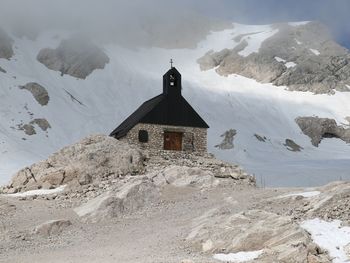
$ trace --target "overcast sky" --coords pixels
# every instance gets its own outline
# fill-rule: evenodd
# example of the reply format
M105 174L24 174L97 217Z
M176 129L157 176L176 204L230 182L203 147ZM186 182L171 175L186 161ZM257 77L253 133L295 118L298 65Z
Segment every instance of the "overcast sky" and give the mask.
M126 27L140 18L150 16L158 18L160 23L167 18L176 19L176 15L191 12L195 12L219 18L245 23L267 23L291 21L318 20L329 26L340 43L350 48L350 25L349 21L350 13L350 0L174 0L53 0L0 0L0 23L5 19L25 23L29 19L38 21L43 24L53 21L62 23L87 24L92 27L100 24L104 26L108 24L113 25L121 24Z

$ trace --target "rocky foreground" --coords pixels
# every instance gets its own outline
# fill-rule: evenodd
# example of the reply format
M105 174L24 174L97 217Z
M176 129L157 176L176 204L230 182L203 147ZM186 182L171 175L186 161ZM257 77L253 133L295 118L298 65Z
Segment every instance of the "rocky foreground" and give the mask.
M240 168L217 160L210 155L201 156L166 152L146 152L109 137L97 135L91 136L76 144L65 148L41 162L18 172L9 184L1 189L0 202L0 262L181 262L340 262L349 256L350 241L340 235L347 232L349 221L350 184L341 182L315 189L263 189L255 187L255 179ZM335 231L342 231L331 245L320 242L320 237L328 232L317 233L317 226L329 227L339 223Z

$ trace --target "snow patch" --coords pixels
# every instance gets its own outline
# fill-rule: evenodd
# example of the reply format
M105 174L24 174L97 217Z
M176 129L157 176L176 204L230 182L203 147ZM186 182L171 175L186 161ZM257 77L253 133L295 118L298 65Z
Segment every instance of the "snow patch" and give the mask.
M285 60L279 57L275 57L275 60L279 62L284 63L284 64L287 68L291 68L296 66L297 64L293 62L288 62Z
M247 47L246 47L241 51L238 54L244 57L246 57L253 53L258 53L261 46L264 41L269 38L276 34L279 30L278 29L272 30L270 26L270 30L264 31L244 38L244 40L248 43Z
M281 58L276 56L275 59L276 61L280 62L284 62L284 63L287 61Z
M305 25L311 22L309 21L302 21L298 22L289 22L288 25L296 27Z
M214 259L215 259L226 262L245 262L256 259L263 253L263 249L258 251L243 252L224 254L216 254L214 255Z
M318 50L314 49L310 49L311 52L317 56L319 56L321 54Z
M54 189L45 189L33 190L21 193L11 194L7 194L3 196L12 197L25 197L37 195L48 195L62 192L65 189L66 185L64 185Z
M288 68L292 68L298 65L294 62L288 62L284 64L286 65L285 66Z
M317 196L322 192L318 191L308 191L310 192L305 192L293 193L280 196L279 197L279 198L283 198L297 196L302 196L306 198L315 197L313 196Z
M344 250L345 246L350 244L350 227L341 227L341 221L337 220L331 222L327 222L317 218L310 220L304 221L300 226L310 233L314 242L322 248L328 251L331 258L333 258L333 263L342 263L349 262L350 258L349 258Z
M295 39L296 43L299 45L303 44L301 43L303 42L298 41L300 40Z

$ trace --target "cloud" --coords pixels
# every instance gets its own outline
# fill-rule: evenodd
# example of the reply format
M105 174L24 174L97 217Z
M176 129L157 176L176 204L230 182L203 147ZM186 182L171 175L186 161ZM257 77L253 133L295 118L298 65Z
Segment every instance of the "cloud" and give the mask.
M159 24L165 24L180 23L183 19L200 14L209 17L215 17L219 19L228 19L234 21L253 24L271 23L285 21L318 20L329 26L334 34L339 38L346 39L350 31L348 23L348 10L350 10L350 0L320 0L314 1L294 0L175 0L60 0L0 0L0 24L18 24L23 25L34 24L41 27L60 27L72 29L110 32L117 31L116 29L128 29L130 34L134 31L140 30L143 24L151 20Z

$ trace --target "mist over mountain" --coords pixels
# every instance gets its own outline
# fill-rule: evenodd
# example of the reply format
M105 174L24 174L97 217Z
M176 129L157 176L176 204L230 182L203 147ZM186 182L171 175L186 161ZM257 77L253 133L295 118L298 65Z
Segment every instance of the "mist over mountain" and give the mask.
M349 5L348 0L339 0L335 3L331 0L310 1L294 0L287 0L282 2L277 0L266 0L263 4L257 0L204 0L199 2L195 0L164 1L158 0L143 1L139 0L132 1L120 0L104 0L100 1L92 0L77 0L73 3L67 0L57 1L33 0L1 0L0 20L3 25L7 24L13 27L62 29L73 30L92 34L97 39L97 33L109 36L123 34L124 37L139 41L143 34L143 26L153 21L152 26L165 28L169 27L168 35L173 35L169 32L174 29L174 25L179 24L187 19L199 16L222 21L233 21L245 24L268 24L298 21L318 21L326 25L331 31L333 36L340 43L346 46L350 45L349 33L350 29L347 22ZM191 25L190 21L186 24Z

